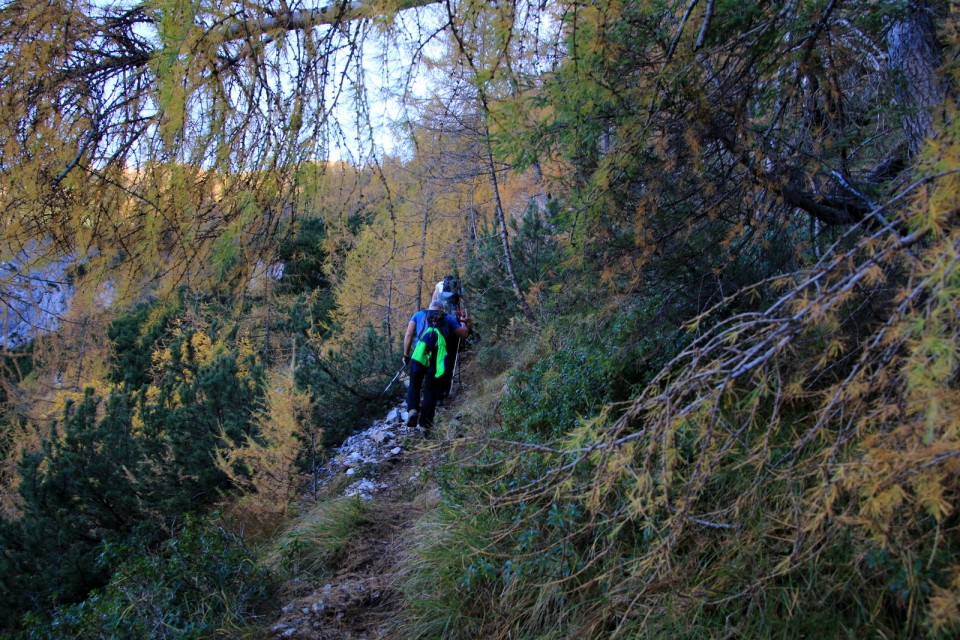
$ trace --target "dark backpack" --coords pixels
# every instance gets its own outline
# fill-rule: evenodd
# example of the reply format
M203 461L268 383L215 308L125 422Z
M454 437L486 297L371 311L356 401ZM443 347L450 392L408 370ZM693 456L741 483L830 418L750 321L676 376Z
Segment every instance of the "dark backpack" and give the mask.
M442 282L443 301L453 305L458 305L459 303L462 292L460 280L449 275L444 278Z

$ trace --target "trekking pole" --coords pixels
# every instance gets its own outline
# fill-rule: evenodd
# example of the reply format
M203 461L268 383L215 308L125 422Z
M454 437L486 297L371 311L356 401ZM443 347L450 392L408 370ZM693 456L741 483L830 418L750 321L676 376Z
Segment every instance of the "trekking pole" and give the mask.
M454 384L456 377L458 369L459 354L460 354L459 347L453 364L450 381L450 386L447 393L448 397L453 397L453 392Z
M400 376L403 372L407 365L404 363L400 369L394 377L386 387L382 393L382 394L386 394L386 393L392 385Z

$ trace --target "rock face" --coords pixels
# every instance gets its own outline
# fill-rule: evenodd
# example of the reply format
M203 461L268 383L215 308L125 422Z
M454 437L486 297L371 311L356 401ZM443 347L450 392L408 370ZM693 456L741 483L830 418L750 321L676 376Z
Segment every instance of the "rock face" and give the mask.
M355 480L345 490L344 494L348 496L357 495L364 500L371 500L375 493L387 488L386 484L376 480L378 467L384 462L400 455L403 450L403 442L409 438L419 435L418 429L407 426L408 413L401 405L390 410L384 420L374 422L372 426L350 437L339 447L319 471L322 484L326 485L339 476L348 475Z
M40 269L24 268L19 261L0 262L0 347L11 349L24 344L40 332L54 330L59 326L60 319L68 310L74 289L68 284L67 271L73 260L63 258Z
M40 267L31 266L30 251L25 250L19 256L7 261L0 261L0 348L11 349L27 343L40 333L56 330L69 309L75 292L68 274L83 265L72 256L63 256ZM256 265L250 284L252 290L262 290L266 279L281 280L284 272L284 263L265 264L261 262ZM97 301L105 308L111 304L114 292L110 283L101 283L98 288Z

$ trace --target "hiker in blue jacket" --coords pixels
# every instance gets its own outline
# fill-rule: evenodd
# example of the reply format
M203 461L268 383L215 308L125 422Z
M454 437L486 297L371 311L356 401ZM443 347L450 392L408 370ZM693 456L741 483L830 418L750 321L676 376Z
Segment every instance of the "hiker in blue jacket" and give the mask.
M445 277L437 283L434 289L432 301L437 301L441 302L446 313L453 315L463 325L467 316L465 310L462 306L462 298L463 292L460 280L452 274ZM447 351L446 370L441 379L440 386L440 394L438 398L438 405L442 405L452 390L453 377L455 372L458 351L462 345L459 337L454 336L447 339Z
M420 424L428 437L432 428L437 402L441 394L441 386L446 366L446 341L469 337L473 320L466 319L462 325L455 316L445 313L443 303L439 301L433 301L427 310L418 311L411 317L404 337L403 348L403 362L410 365L410 382L407 394L408 426Z

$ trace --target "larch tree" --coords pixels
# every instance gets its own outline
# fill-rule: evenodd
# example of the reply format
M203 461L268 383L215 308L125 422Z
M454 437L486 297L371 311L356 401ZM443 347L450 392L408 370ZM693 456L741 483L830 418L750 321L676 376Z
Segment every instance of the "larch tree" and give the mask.
M363 47L377 28L407 9L442 4L418 36L425 40L446 29L459 59L469 67L492 132L507 131L488 151L490 164L509 156L536 170L554 156L568 154L588 188L609 205L609 177L634 173L639 158L650 174L631 177L623 205L635 210L662 176L671 176L673 198L728 193L712 185L736 183L754 192L760 209L802 210L825 225L861 220L884 185L929 130L929 106L942 103L946 85L935 79L940 47L930 19L941 5L927 2L832 2L755 4L739 12L716 2L667 2L660 8L639 3L505 2L414 0L337 1L320 8L174 0L109 5L22 0L6 5L0 17L0 49L5 53L0 91L0 196L5 214L3 258L41 266L65 256L86 263L87 283L110 283L116 298L163 278L179 284L205 274L222 278L249 253L259 251L295 199L297 166L320 158L353 135L335 116L347 93L364 91ZM498 122L498 101L523 94L534 109L547 104L546 118L528 118L530 138ZM704 174L676 179L671 167L689 160ZM698 212L718 209L726 196L700 198ZM898 119L904 153L883 131ZM751 218L750 212L718 212L734 226ZM551 72L543 75L522 60L534 54ZM883 102L900 110L893 120L874 109ZM508 239L503 225L506 268L510 267ZM656 230L653 235L669 234L675 220ZM887 94L889 70L894 70L894 90Z
M363 92L363 45L375 28L402 10L430 2L334 2L320 9L240 3L167 1L110 4L26 0L8 3L0 14L0 48L3 52L0 110L0 201L4 214L1 258L25 273L64 258L84 265L84 285L108 286L114 300L140 291L144 285L166 280L173 287L206 276L223 279L264 246L282 218L296 214L297 168L307 161L325 160L333 145L347 146L351 124L337 121L335 111L351 92ZM6 292L12 275L6 270L1 284Z
M490 140L489 120L474 86L462 66L455 62L446 79L438 84L436 94L419 106L417 122L414 133L418 162L423 168L422 180L435 186L444 201L439 209L459 218L459 229L450 241L456 240L459 247L454 254L459 265L465 264L466 258L474 253L480 240L478 236L480 226L489 223L496 232L500 248L495 270L510 288L518 309L529 319L534 316L525 294L527 285L515 270L509 223L522 217L536 196L528 193L531 171L520 172L494 155ZM463 273L467 281L481 274Z
M469 594L499 608L512 611L510 634L543 634L545 595L574 617L545 632L592 637L689 634L754 636L829 633L948 637L960 626L960 571L957 566L958 444L958 255L957 20L949 4L938 2L683 2L568 3L562 13L565 55L546 77L533 78L521 104L491 104L494 117L517 124L516 109L531 114L531 127L502 126L494 148L517 162L561 158L571 167L562 195L566 229L622 305L657 299L655 287L670 280L690 301L669 322L675 328L689 317L690 341L648 382L572 426L557 426L556 440L529 442L520 428L514 443L490 442L490 456L511 445L517 452L492 474L478 472L484 523L499 522L484 550L471 549L470 563L508 567ZM544 571L535 560L558 557L555 571ZM729 269L723 266L739 259L754 269Z

